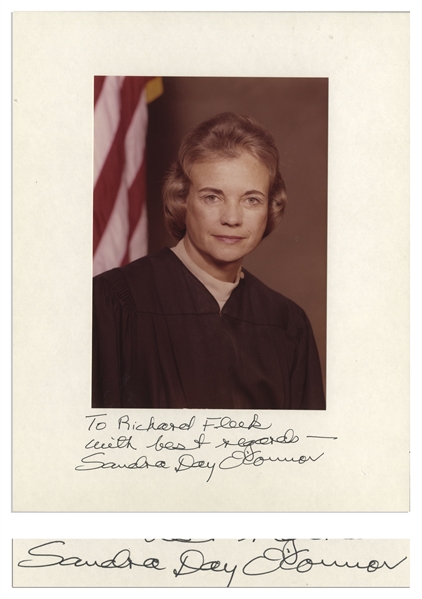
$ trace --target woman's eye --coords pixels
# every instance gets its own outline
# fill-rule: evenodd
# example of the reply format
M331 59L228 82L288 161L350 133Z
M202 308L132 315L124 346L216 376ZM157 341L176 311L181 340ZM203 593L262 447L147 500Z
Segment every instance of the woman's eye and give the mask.
M247 197L246 200L247 204L252 205L260 204L261 202L261 200L259 198L255 197Z
M218 200L219 199L218 196L214 195L206 195L204 199L209 203L216 203Z

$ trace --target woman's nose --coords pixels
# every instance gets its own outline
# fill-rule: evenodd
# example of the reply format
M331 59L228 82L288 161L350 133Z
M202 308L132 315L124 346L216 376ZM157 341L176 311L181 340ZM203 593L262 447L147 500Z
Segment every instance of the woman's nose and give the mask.
M241 206L236 202L225 201L222 209L220 219L222 224L226 224L230 226L239 226L242 222L242 213Z

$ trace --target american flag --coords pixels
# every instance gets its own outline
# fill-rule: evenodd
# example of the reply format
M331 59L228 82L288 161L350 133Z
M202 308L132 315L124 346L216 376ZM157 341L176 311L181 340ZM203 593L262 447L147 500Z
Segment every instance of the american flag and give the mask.
M123 265L147 253L147 226L145 160L145 148L148 119L147 103L162 93L162 78L141 77L99 76L94 78L94 168L93 271L95 275L114 267Z

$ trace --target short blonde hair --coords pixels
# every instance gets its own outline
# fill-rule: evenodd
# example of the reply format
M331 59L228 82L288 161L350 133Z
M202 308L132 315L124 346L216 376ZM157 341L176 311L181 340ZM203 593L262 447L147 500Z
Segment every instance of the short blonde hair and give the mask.
M279 154L273 138L269 131L253 118L234 113L226 112L217 115L199 125L185 136L181 144L177 160L172 164L166 177L163 189L164 210L166 225L174 237L179 240L183 238L186 232L186 199L189 193L191 181L189 176L190 170L195 163L202 162L215 157L224 158L233 158L238 157L241 151L248 151L268 168L270 175L269 198L269 209L267 225L264 234L264 238L272 231L281 219L287 201L285 185L279 169Z

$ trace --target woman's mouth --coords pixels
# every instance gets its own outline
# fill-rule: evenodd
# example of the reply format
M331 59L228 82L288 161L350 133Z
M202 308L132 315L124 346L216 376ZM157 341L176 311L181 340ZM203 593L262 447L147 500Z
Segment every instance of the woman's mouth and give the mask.
M235 236L215 235L213 235L214 238L221 242L229 245L234 244L240 242L244 239L243 237Z

